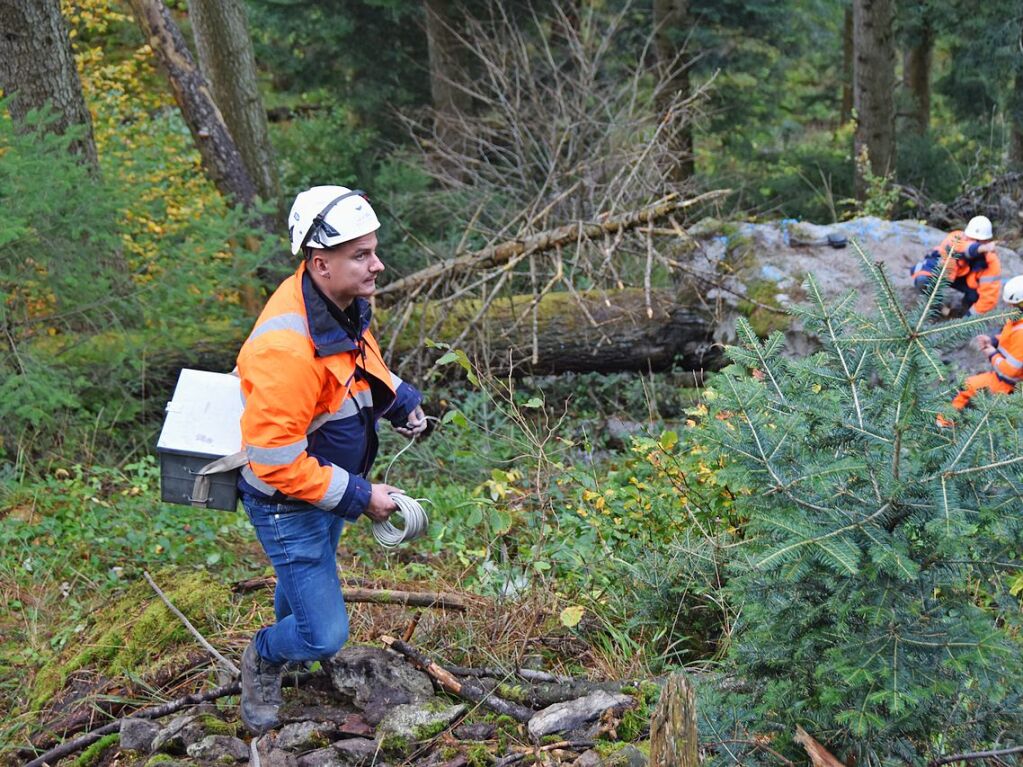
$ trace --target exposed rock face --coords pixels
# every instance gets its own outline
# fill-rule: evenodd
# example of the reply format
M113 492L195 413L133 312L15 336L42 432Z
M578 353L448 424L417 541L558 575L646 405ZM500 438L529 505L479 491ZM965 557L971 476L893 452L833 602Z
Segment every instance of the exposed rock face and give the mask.
M687 265L692 274L681 281L693 289L703 289L717 316L714 337L718 343L732 343L735 339L735 322L739 315L747 315L757 331L784 330L787 342L786 353L803 356L819 348L817 340L803 331L798 321L744 301L749 299L778 310L803 301L805 295L802 286L807 274L813 274L825 297L834 300L853 290L855 309L868 312L874 305L874 285L864 276L858 246L871 262L883 262L903 306L912 306L919 297L910 280L910 268L940 243L946 233L916 221L889 221L868 217L825 226L789 221L755 224L729 224L707 218L689 229L699 244ZM981 355L969 349L949 350L944 359L956 372L971 372L983 366ZM1023 259L1014 251L1000 246L997 251L1004 279L1023 272ZM843 247L833 247L829 240L846 240ZM952 302L958 302L959 293L950 290Z

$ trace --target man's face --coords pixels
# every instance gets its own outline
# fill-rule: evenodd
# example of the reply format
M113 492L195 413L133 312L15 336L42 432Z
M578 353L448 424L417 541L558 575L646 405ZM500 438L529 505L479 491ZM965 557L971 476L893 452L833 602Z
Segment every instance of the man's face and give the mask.
M370 297L375 292L377 276L386 268L376 253L377 237L375 231L363 236L329 249L315 249L310 260L310 269L319 277L318 282L322 290L338 305L345 309L357 297Z

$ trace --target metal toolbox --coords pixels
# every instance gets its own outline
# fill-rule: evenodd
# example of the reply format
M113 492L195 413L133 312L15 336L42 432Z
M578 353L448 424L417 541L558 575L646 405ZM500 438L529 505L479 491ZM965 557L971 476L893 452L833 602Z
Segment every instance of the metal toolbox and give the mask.
M239 378L234 375L187 369L182 369L171 400L166 407L166 416L157 446L161 470L161 499L165 502L226 510L236 510L238 469L210 475L209 493L205 499L192 498L198 471L215 459L238 452L241 447L240 418L243 410Z

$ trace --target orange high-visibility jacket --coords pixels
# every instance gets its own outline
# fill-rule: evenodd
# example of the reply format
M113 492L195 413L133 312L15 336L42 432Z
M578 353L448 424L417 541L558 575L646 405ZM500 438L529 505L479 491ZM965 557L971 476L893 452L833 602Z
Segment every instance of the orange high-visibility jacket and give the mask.
M1007 383L1014 385L1023 379L1023 318L1006 322L1002 330L994 339L995 350L989 357L994 371L998 378Z
M961 278L966 286L978 292L978 298L969 311L970 314L983 314L993 309L998 303L1001 285L1001 271L998 256L993 252L982 254L977 251L978 242L965 236L963 231L957 230L948 234L937 248L933 251L911 271L911 276L916 284L922 288L925 280L939 273L943 262L951 256L958 256L947 267L946 276L952 283Z
M359 320L356 337L351 336L328 311L324 298L316 290L304 264L273 293L240 351L237 362L244 405L241 426L243 445L249 461L242 469L238 488L244 493L277 500L297 499L354 520L367 508L372 486L365 478L377 453L376 421L382 416L400 426L421 400L419 392L390 372L368 327L371 313L368 302L357 297Z

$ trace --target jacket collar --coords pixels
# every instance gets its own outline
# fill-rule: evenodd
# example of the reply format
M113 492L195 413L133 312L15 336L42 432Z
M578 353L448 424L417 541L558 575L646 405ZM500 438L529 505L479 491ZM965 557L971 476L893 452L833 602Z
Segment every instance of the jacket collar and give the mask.
M306 272L304 260L297 272L306 313L310 336L314 346L316 356L323 357L359 349L364 334L369 326L372 312L369 302L359 296L355 300L355 304L358 308L357 338L353 338L330 313L324 300L312 285L312 277Z

